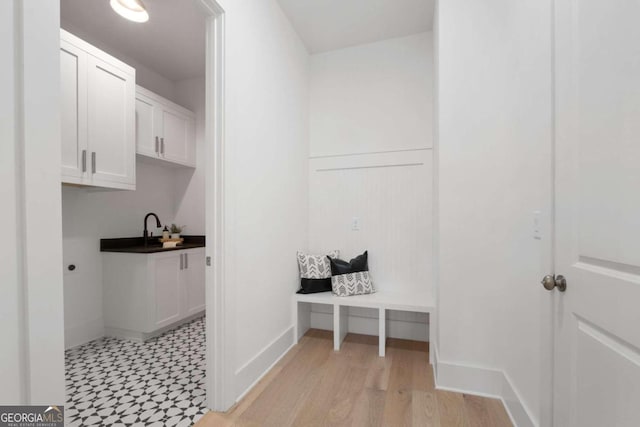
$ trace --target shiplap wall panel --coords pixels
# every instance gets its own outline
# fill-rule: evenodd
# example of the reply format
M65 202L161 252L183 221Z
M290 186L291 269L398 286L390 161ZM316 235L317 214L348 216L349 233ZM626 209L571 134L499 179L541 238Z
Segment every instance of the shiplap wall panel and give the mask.
M310 158L309 178L310 192L310 252L323 253L339 248L342 258L349 259L367 250L369 251L369 266L374 285L378 291L402 293L423 292L432 293L432 149L419 149L392 152ZM387 313L389 337L428 340L428 316L422 313L390 312ZM350 332L376 335L378 331L377 312L365 309L349 308L348 328ZM313 304L311 311L311 327L331 330L331 308ZM359 218L360 228L357 232L352 230L353 218Z
M342 258L349 259L368 249L370 272L376 288L381 291L406 293L431 289L432 261L432 151L427 149L383 153L315 158L310 159L310 249L312 253L322 253L334 249L340 249ZM353 218L359 218L360 231L352 230Z

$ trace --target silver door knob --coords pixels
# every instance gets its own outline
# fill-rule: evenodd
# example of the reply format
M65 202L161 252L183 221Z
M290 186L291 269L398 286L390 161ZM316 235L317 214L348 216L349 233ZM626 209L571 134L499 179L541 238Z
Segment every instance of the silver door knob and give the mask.
M560 292L565 292L567 287L567 282L565 277L561 275L556 276L552 275L548 275L543 278L541 282L546 290L552 291L556 286Z

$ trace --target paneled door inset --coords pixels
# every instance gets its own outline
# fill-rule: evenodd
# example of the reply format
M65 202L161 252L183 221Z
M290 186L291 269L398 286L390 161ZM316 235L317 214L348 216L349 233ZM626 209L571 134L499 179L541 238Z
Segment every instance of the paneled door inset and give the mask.
M89 101L88 118L89 125L88 134L90 152L89 170L94 180L135 185L135 88L135 77L127 74L114 66L93 56L88 56L88 97Z
M61 72L61 137L62 144L61 159L62 166L61 173L63 177L69 177L81 180L87 171L87 139L86 116L86 68L87 54L80 49L64 40L61 40L60 56Z
M163 132L164 144L163 157L169 160L184 163L189 163L189 142L192 137L189 133L191 129L190 119L176 112L166 110L162 112L163 128Z
M640 24L640 2L628 0L557 0L556 5L556 197L555 271L568 279L566 293L555 290L554 425L560 427L640 426Z

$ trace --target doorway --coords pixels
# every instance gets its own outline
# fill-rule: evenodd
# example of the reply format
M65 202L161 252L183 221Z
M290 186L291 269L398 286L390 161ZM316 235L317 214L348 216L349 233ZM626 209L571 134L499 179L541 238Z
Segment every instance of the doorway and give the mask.
M214 307L225 307L220 298L224 296L222 277L224 270L224 259L222 258L223 228L222 208L224 203L222 188L222 172L221 167L224 163L222 108L223 68L223 11L214 0L194 0L193 4L204 16L206 34L201 35L207 48L203 54L204 77L201 85L183 84L183 90L199 97L203 107L197 114L201 116L202 126L197 130L202 141L196 172L177 169L168 173L159 166L157 161L139 163L138 176L139 188L151 189L155 186L165 188L173 186L188 192L198 173L202 192L190 200L199 199L206 213L201 220L201 225L207 238L207 248L201 259L199 257L194 260L202 269L204 284L204 298L209 316L201 318L190 316L185 323L178 325L169 321L171 329L157 328L152 337L156 350L131 346L129 342L122 343L119 348L121 352L138 359L148 358L150 363L165 361L178 367L182 363L165 356L172 353L180 354L178 336L197 337L188 341L188 346L192 346L190 354L200 354L197 359L185 362L190 367L198 366L197 371L206 369L207 373L206 377L199 372L188 374L191 378L202 383L196 384L187 381L186 386L197 388L201 386L207 390L205 401L204 393L192 393L186 400L200 404L198 411L202 412L209 408L222 408L223 394L227 389L224 382L216 379L225 377L220 373L224 372L224 311ZM89 192L85 195L77 188L63 189L63 198L77 199L87 197L94 201L101 200L106 207L118 203L117 192ZM83 362L90 358L92 344L87 344L68 353L71 359L79 364L73 369L87 369L87 364ZM83 395L83 404L93 402L98 398L112 405L110 391L118 392L124 388L115 386L98 389L102 396ZM140 388L155 387L166 397L179 390L162 390L160 385L145 382L146 386ZM193 259L180 256L180 271L187 270L187 259ZM65 268L73 266L82 271L84 265L77 266L65 258ZM150 398L140 402L140 410L144 410L144 403L151 405L152 396L142 395ZM125 380L137 381L139 374L133 373L131 377L124 376ZM76 393L84 386L74 384L71 389ZM82 239L72 240L71 245L76 244L82 247ZM147 372L152 382L163 378L153 378L154 372ZM158 414L153 414L145 420L155 420ZM142 72L148 76L153 74L141 67ZM178 401L177 408L190 411L191 407L185 408L180 406ZM177 218L178 213L170 214L167 218ZM76 269L67 268L68 274L72 274ZM177 203L188 204L182 197ZM188 214L190 210L190 205L183 210ZM216 265L216 270L204 267ZM101 329L99 325L94 325L97 332ZM157 197L159 200L162 193L158 191ZM129 200L133 205L137 200ZM162 366L155 370L161 372ZM110 349L105 354L113 353ZM154 79L147 78L148 83ZM160 146L164 148L164 140ZM170 415L165 411L165 417ZM71 195L64 195L65 191ZM141 224L135 228L142 228Z

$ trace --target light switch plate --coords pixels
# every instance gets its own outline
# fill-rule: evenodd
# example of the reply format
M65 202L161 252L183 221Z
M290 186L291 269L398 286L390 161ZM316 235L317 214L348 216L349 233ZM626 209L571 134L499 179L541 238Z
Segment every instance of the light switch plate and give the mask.
M539 211L534 211L533 214L533 238L537 240L541 240L542 239L541 224L541 212Z
M357 217L353 217L352 222L352 231L359 231L360 229L360 219Z

